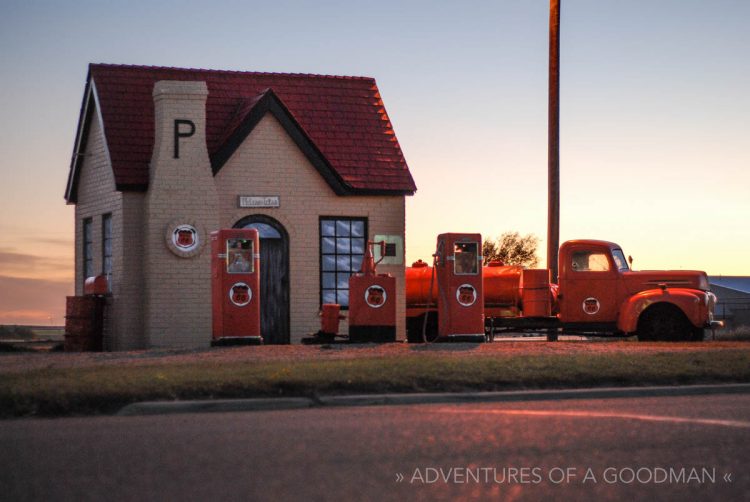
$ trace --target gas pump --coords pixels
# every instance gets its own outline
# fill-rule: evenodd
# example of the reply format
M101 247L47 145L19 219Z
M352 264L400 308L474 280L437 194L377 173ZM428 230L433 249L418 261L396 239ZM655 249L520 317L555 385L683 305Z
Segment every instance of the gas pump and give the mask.
M365 251L360 272L352 275L349 280L349 341L354 343L369 342L396 342L396 279L389 274L376 274L376 265L387 255L385 242L369 242ZM375 263L371 249L372 245L379 245L381 258Z
M484 305L482 260L481 251L482 247L480 234L447 233L438 236L435 263L438 286L438 337L444 339L458 339L470 341L484 341Z
M225 229L211 233L212 292L213 326L212 345L262 344L260 321L260 312L259 239L257 229Z

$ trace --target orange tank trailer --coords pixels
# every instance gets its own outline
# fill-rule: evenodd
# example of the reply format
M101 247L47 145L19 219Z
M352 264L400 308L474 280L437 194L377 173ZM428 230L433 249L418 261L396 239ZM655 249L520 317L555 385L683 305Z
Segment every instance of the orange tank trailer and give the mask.
M487 318L503 318L520 317L526 314L522 311L524 296L522 285L523 268L519 266L508 266L496 261L482 267L483 279L484 313ZM437 278L433 276L433 267L420 259L405 270L408 341L420 342L426 310L434 311L437 304L438 286ZM549 283L549 273L547 269L542 269L547 275L546 292L542 293L538 289L529 287L527 279L526 297L527 303L531 306L533 300L539 301L543 296L547 299L546 304L551 312L557 309L557 285ZM534 302L535 309L528 314L537 316L541 307L543 313L547 313L547 308ZM437 329L431 317L429 317L427 331ZM432 289L429 295L431 283ZM538 271L536 277L538 281ZM428 338L432 338L428 333Z
M522 267L518 266L505 266L498 262L492 262L488 265L483 267L484 304L486 314L513 316L519 313L518 305L520 297L519 290ZM421 259L406 268L406 293L407 315L418 315L424 313L424 308L436 304L438 289L437 278L433 279L433 268ZM432 281L432 288L431 294L428 293Z

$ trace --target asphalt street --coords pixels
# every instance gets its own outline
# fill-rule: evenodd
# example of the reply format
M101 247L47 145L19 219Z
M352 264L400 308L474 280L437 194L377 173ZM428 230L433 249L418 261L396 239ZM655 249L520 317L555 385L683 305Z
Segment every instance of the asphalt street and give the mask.
M0 423L0 500L442 500L462 498L505 500L597 500L750 500L750 394L694 396L395 406L339 407L233 413L211 413L144 416L13 420Z

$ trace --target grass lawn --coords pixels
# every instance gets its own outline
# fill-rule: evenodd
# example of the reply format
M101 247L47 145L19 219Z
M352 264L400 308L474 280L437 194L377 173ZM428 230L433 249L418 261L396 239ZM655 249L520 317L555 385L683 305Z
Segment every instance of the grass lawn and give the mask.
M163 400L254 397L397 392L438 392L611 386L691 384L729 382L750 382L750 345L740 342L730 348L717 349L706 343L688 350L669 349L669 344L658 345L654 350L630 352L626 349L613 351L567 350L559 352L537 351L538 343L524 343L530 350L494 351L490 354L417 351L380 357L353 357L340 359L306 358L301 360L219 361L211 359L164 363L155 358L153 363L137 365L110 365L3 372L0 357L0 416L5 418L24 416L52 416L111 413L129 403L146 400Z

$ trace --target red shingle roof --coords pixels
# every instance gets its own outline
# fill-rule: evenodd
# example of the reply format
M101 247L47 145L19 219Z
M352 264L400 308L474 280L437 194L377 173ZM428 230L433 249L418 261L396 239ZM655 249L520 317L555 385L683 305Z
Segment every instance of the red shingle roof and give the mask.
M148 168L154 144L154 107L152 93L155 82L162 80L206 81L209 93L206 106L206 136L209 155L217 154L248 112L270 88L303 133L315 146L349 194L382 193L412 194L416 189L382 101L376 84L373 78L293 74L240 72L153 67L92 64L89 69L89 82L93 81L101 111L107 143L118 190L144 190L148 184ZM71 177L70 193L76 181ZM75 200L74 194L69 193L67 198ZM75 159L70 168L75 171ZM82 114L81 121L87 120Z

